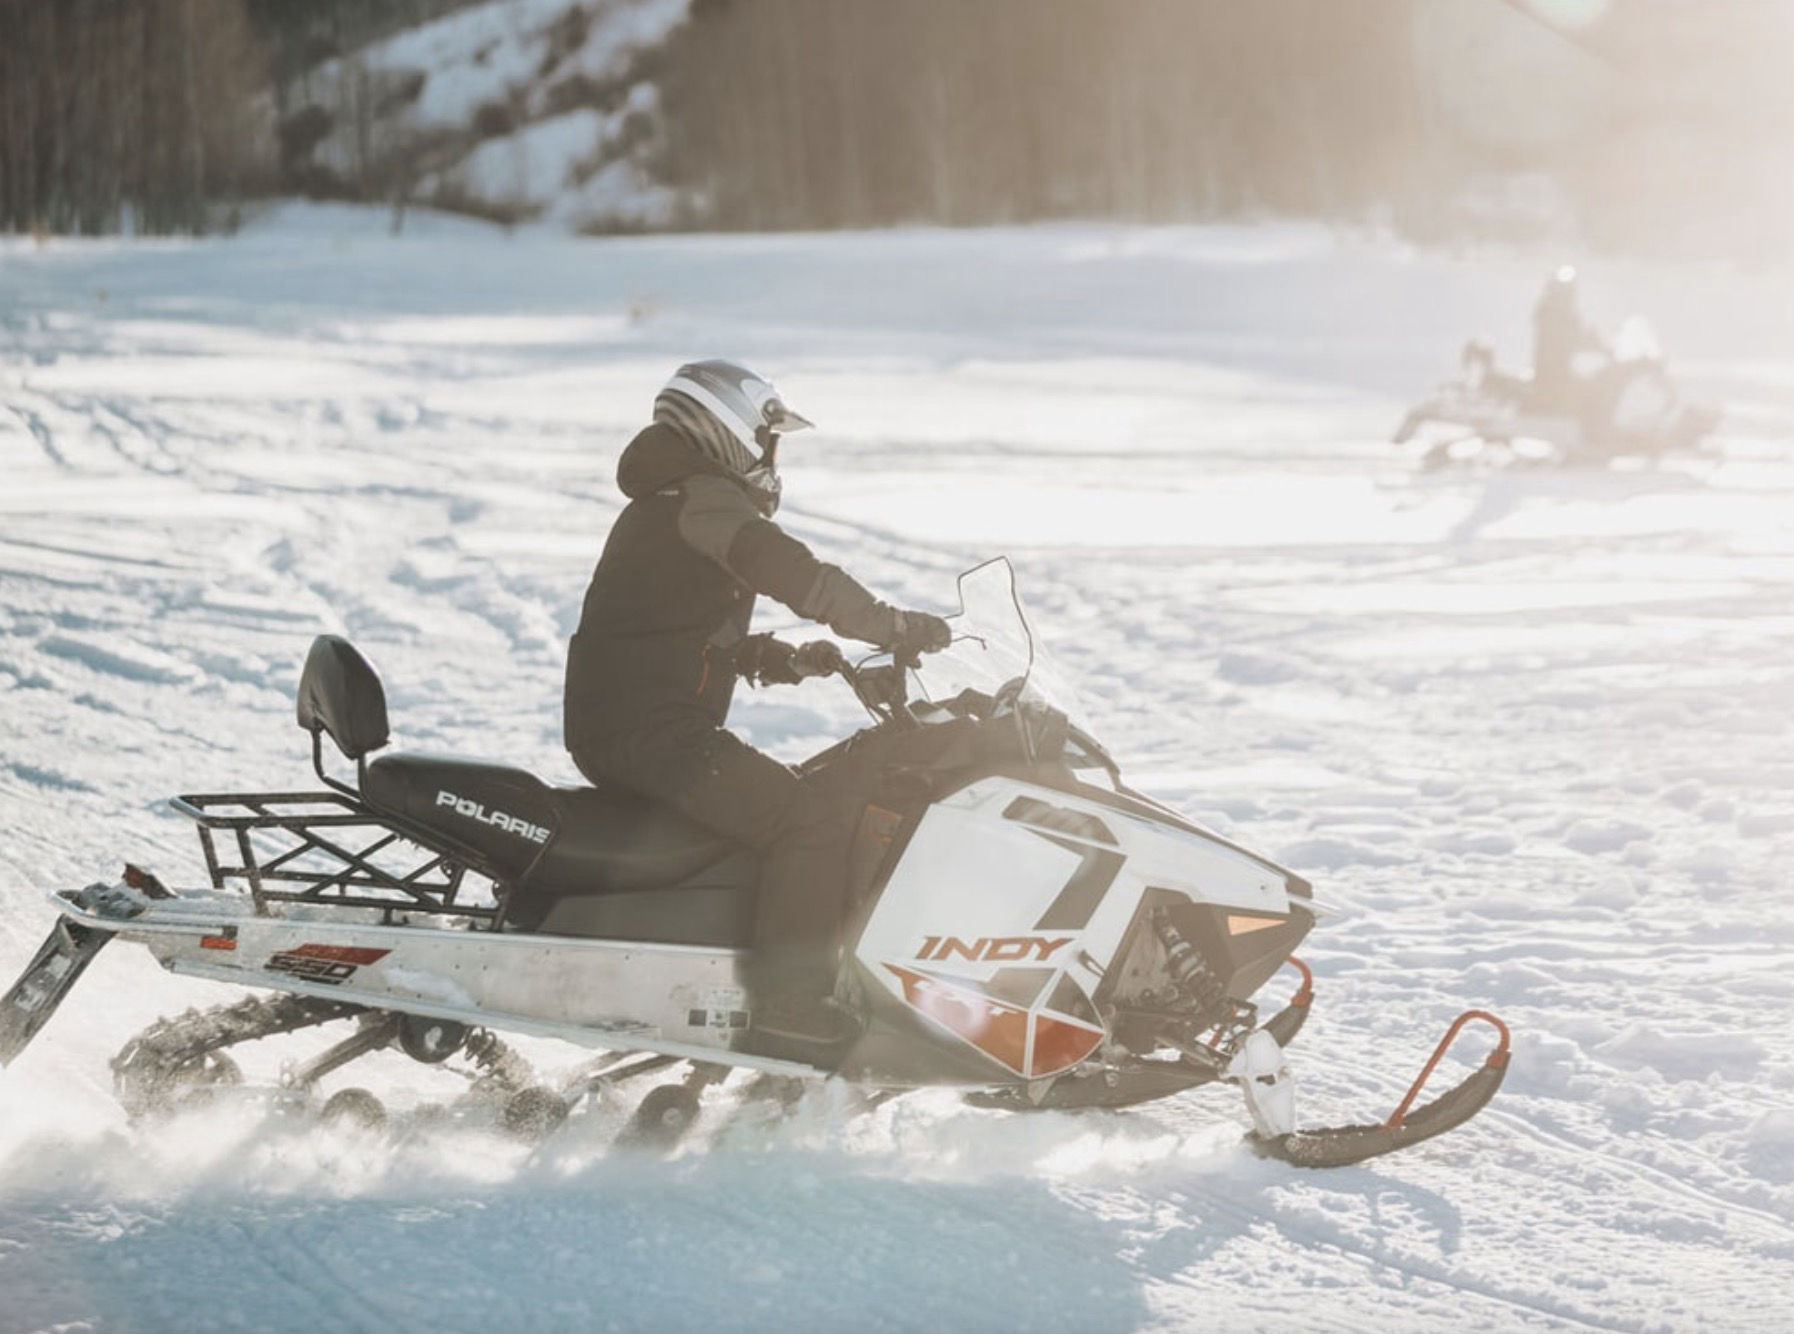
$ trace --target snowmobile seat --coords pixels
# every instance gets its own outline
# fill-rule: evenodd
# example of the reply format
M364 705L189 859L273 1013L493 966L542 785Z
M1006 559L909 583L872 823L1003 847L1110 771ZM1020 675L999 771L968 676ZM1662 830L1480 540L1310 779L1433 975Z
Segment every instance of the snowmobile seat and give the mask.
M542 890L529 883L512 894L506 919L510 929L548 934L721 948L747 948L753 939L754 892L759 876L759 858L745 848L734 847L722 859L691 874L672 885L631 891Z
M504 920L515 929L581 936L725 947L745 945L750 935L758 859L745 849L639 794L586 787L554 788L519 767L399 751L368 759L390 739L386 702L379 675L355 647L337 635L315 638L301 674L296 703L297 722L314 738L314 764L327 783L349 796L357 793L323 774L317 738L328 734L347 758L358 763L361 803L438 851L449 853L497 881L506 898Z
M745 850L660 804L637 794L586 787L553 788L523 769L454 757L398 752L380 756L367 765L361 782L361 798L369 807L440 836L452 846L467 850L511 889L506 918L515 928L563 934L710 945L742 943L752 911L755 859Z

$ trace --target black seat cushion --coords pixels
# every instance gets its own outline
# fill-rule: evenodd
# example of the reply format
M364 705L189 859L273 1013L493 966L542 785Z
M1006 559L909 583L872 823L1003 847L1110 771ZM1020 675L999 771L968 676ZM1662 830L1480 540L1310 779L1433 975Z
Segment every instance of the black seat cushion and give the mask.
M740 846L658 802L638 794L587 787L557 788L564 824L529 883L532 889L554 893L624 892L678 884L738 851Z
M534 894L626 893L678 885L737 852L739 846L645 796L588 787L556 788L515 767L456 758L400 752L379 757L367 766L360 791L368 806L400 817L473 852L513 887L526 886Z
M368 763L361 781L361 796L369 807L401 818L437 835L454 847L471 852L477 865L512 883L534 865L557 829L557 808L551 790L533 775L513 767L456 758L399 752L384 755Z
M507 913L508 928L536 933L721 948L745 948L752 941L754 906L760 859L742 848L673 885L632 891L590 892L549 892L528 886L513 893Z

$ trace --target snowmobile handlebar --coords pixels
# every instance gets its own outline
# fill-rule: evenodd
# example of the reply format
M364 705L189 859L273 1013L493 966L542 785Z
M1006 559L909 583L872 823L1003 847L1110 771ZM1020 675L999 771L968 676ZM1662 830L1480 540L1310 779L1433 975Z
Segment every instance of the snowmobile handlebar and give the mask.
M855 664L844 658L836 671L848 684L866 710L881 722L916 722L908 709L908 672L919 664L912 654L892 655L889 662Z

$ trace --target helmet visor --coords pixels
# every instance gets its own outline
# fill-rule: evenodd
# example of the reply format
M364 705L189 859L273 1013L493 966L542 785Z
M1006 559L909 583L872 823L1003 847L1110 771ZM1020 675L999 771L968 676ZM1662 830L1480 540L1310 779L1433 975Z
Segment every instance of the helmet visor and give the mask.
M782 434L813 427L813 422L788 408L781 399L775 397L766 401L761 407L763 425L774 434Z

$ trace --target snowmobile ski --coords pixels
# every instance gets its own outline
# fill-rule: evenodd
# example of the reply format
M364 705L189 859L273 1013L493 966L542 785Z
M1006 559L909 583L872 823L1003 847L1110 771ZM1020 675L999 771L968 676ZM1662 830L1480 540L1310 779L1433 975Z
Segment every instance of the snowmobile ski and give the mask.
M1504 1079L1509 1063L1509 1031L1504 1021L1484 1011L1466 1011L1453 1022L1394 1113L1382 1123L1317 1129L1279 1131L1274 1123L1265 1123L1249 1137L1256 1152L1302 1167L1340 1167L1389 1154L1445 1132L1471 1119L1492 1099ZM1425 1083L1465 1026L1474 1021L1490 1025L1499 1033L1497 1045L1476 1071L1435 1099L1418 1107L1413 1106Z

